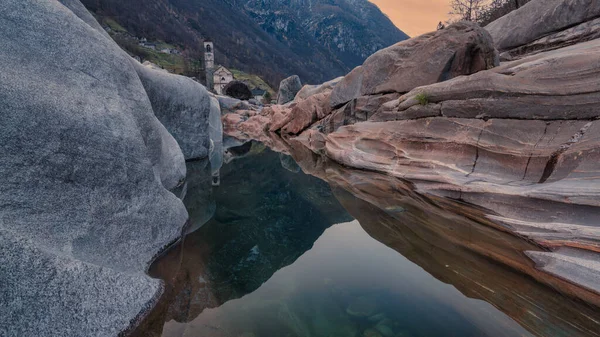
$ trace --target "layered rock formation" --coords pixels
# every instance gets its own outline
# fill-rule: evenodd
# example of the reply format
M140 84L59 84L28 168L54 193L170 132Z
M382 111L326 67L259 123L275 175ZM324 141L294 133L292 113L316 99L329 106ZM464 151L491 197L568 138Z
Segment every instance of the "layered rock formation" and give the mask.
M516 59L528 54L555 49L595 39L600 37L600 3L594 0L548 0L546 1L531 1L521 8L489 24L486 28L492 36L498 49L502 54L502 58L507 60Z
M0 25L4 28L0 38L0 100L3 104L0 108L0 173L0 336L115 336L129 328L156 300L162 289L162 283L144 274L151 260L165 247L178 239L188 216L183 203L170 191L178 187L185 178L186 171L183 153L175 140L157 118L171 118L170 114L187 115L186 122L194 125L194 139L184 130L179 135L205 151L207 142L205 108L209 104L200 86L189 80L145 68L136 63L111 40L77 0L7 0L0 3Z
M466 24L459 24L441 31L403 42L375 54L331 89L302 97L289 105L268 107L259 112L246 110L224 116L227 132L235 137L255 139L288 154L291 148L302 146L348 167L380 172L409 181L420 194L482 206L494 226L532 240L549 251L528 254L539 263L538 268L593 291L600 292L600 283L592 281L600 276L600 233L598 229L600 184L598 170L599 102L600 39L556 49L558 45L548 46L518 60L498 65L490 36L480 28ZM537 40L558 29L571 29L563 20L575 20L569 25L594 18L584 13L595 10L595 3L585 8L584 1L534 1L488 27L502 51ZM530 30L512 27L517 24L531 25L527 19L537 7L545 21ZM579 14L562 18L560 8Z
M413 183L389 175L350 168L339 164L300 145L297 140L282 141L278 150L288 152L299 164L303 171L329 182L337 198L371 236L399 252L438 279L450 284L469 297L485 300L508 315L536 336L594 336L600 327L599 316L600 295L536 269L535 264L526 256L547 254L542 247L512 235L510 231L489 219L488 210L446 198L416 191ZM585 298L585 303L572 298ZM515 199L512 204L517 205L521 200Z

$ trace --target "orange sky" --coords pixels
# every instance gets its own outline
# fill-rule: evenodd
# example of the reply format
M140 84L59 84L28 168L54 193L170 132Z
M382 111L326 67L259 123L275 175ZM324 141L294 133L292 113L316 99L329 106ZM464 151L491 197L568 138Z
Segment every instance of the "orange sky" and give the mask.
M411 37L413 37L435 30L439 22L447 20L449 9L449 4L450 0L369 0L378 6L384 13L388 15L395 25Z

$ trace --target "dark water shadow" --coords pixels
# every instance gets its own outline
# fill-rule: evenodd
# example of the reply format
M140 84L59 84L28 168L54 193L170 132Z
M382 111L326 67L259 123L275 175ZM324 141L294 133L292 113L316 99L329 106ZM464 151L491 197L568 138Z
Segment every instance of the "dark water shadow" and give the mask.
M278 270L293 263L300 256L308 250L327 228L334 224L353 220L330 191L328 184L312 176L303 174L294 162L288 158L257 144L250 148L246 144L237 155L244 159L232 160L221 169L221 186L211 187L210 173L204 162L188 162L188 184L184 200L190 216L188 234L182 241L154 263L150 270L150 275L165 280L165 291L158 305L131 336L160 336L165 322L172 320L183 323L193 321L205 308L212 308L250 293L257 289Z

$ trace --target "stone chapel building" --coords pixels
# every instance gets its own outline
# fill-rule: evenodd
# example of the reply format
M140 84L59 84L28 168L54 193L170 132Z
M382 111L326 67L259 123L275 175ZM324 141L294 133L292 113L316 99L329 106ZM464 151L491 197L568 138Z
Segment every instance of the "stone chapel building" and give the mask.
M223 90L227 84L233 81L234 79L232 72L230 71L226 68L222 66L220 66L215 70L214 75L214 82L213 80L214 86L214 91L219 95L224 95Z

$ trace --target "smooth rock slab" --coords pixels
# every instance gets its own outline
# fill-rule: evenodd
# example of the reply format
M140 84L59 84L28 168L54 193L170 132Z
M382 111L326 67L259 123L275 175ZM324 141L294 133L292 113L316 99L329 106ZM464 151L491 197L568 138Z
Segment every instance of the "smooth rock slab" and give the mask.
M189 78L155 70L148 66L144 66L132 59L133 64L150 99L155 115L177 141L186 159L200 159L208 156L209 143L208 128L208 118L211 106L216 105L211 102L211 98L205 87Z
M533 0L519 9L508 14L489 24L485 28L491 35L498 50L504 51L518 47L527 44L547 35L563 30L600 16L600 3L596 0Z
M445 82L419 87L401 97L394 106L390 103L386 106L389 119L402 119L401 115L409 108L420 105L419 96L425 97L429 105L440 105L441 116L450 117L479 119L496 118L503 118L533 120L572 120L597 118L600 114L597 108L600 101L600 39L523 58L517 61L504 63L499 67L468 76L459 77ZM397 111L399 116L393 117L393 111Z
M468 75L483 70L491 68L497 65L497 61L492 39L486 31L475 24L461 22L439 31L430 33L398 43L390 47L379 51L367 58L363 65L356 68L334 87L331 96L331 107L338 107L360 96L380 94L393 92L404 93L409 91L416 87L447 80L462 75Z

